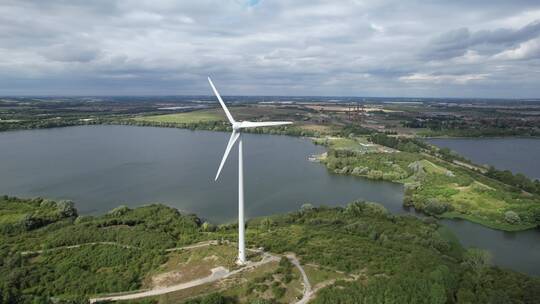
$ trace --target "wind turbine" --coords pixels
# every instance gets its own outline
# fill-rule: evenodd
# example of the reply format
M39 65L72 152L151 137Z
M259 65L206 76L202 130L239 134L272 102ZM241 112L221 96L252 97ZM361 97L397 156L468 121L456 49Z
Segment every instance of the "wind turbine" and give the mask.
M224 164L229 154L231 149L237 140L239 141L238 148L238 163L238 226L239 230L238 249L238 264L242 265L246 263L245 252L245 233L244 210L244 199L243 176L243 156L242 129L249 128L263 127L285 125L293 123L291 122L278 121L266 122L235 121L222 99L219 93L215 87L209 76L208 80L212 89L232 126L233 131L230 137L217 173L215 179L217 181Z

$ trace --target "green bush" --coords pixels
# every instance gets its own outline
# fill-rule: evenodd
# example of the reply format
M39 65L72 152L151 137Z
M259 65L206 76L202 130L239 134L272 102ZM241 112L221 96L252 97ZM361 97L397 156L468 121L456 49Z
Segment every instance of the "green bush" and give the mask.
M432 198L433 199L428 199L428 200L424 208L424 212L425 211L429 214L439 215L444 213L448 211L452 207L447 203L441 202L437 200Z
M287 290L283 287L279 285L272 285L272 287L271 289L273 297L277 299L281 298L285 295L286 291Z
M504 215L505 221L511 224L516 224L520 222L521 222L520 216L517 213L513 211L506 211Z

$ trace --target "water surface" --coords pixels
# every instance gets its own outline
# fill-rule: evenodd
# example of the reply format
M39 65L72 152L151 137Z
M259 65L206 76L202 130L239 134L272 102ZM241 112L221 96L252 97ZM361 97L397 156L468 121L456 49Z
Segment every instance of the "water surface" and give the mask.
M540 276L540 231L536 229L518 232L508 232L492 229L464 220L441 220L440 222L451 230L459 239L461 244L465 247L474 247L483 249L489 251L492 257L492 262L497 265L533 275Z
M540 162L538 158L540 155L540 139L534 138L470 138L465 139L461 138L452 138L450 139L430 139L426 141L441 147L446 147L457 152L467 158L478 164L485 164L493 166L498 169L504 169L509 170L515 173L522 173L533 179L540 179Z
M160 128L121 126L85 126L79 127L9 132L0 134L1 149L0 154L0 192L24 197L41 196L56 199L73 199L81 214L101 214L121 204L134 207L151 202L160 202L182 210L195 213L214 222L233 221L237 216L237 148L233 149L218 181L214 178L228 139L227 133ZM401 185L328 174L325 166L307 161L310 154L323 152L324 148L312 144L310 140L278 136L244 134L245 208L247 217L275 214L298 210L303 203L322 204L336 206L359 199L383 202L391 209L400 210L403 197Z

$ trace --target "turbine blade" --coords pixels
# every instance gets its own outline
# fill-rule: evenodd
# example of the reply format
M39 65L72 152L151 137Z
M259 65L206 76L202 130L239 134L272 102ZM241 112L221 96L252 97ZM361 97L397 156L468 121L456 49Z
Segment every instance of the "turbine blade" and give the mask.
M256 122L244 121L240 123L240 128L249 128L262 127L275 126L292 124L292 122L282 121L261 122Z
M240 133L233 130L233 132L232 132L224 154L218 170L216 175L215 180L217 180L223 167L226 160L229 154L232 147L239 137L240 135Z
M228 119L231 124L235 123L235 121L229 111L222 99L219 93L213 83L210 77L208 77L208 80L212 88L214 93L218 99L218 100L222 107Z

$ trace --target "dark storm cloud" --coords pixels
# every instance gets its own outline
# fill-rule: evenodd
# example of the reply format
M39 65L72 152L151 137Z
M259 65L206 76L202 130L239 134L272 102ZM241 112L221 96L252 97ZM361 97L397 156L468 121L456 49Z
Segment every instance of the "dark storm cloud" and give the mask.
M228 0L220 1L126 0L72 1L64 0L36 1L7 1L0 2L0 94L211 94L204 78L211 74L224 94L307 95L446 96L522 97L539 95L540 5L537 1L362 1L358 0L328 1L316 0L280 1Z

